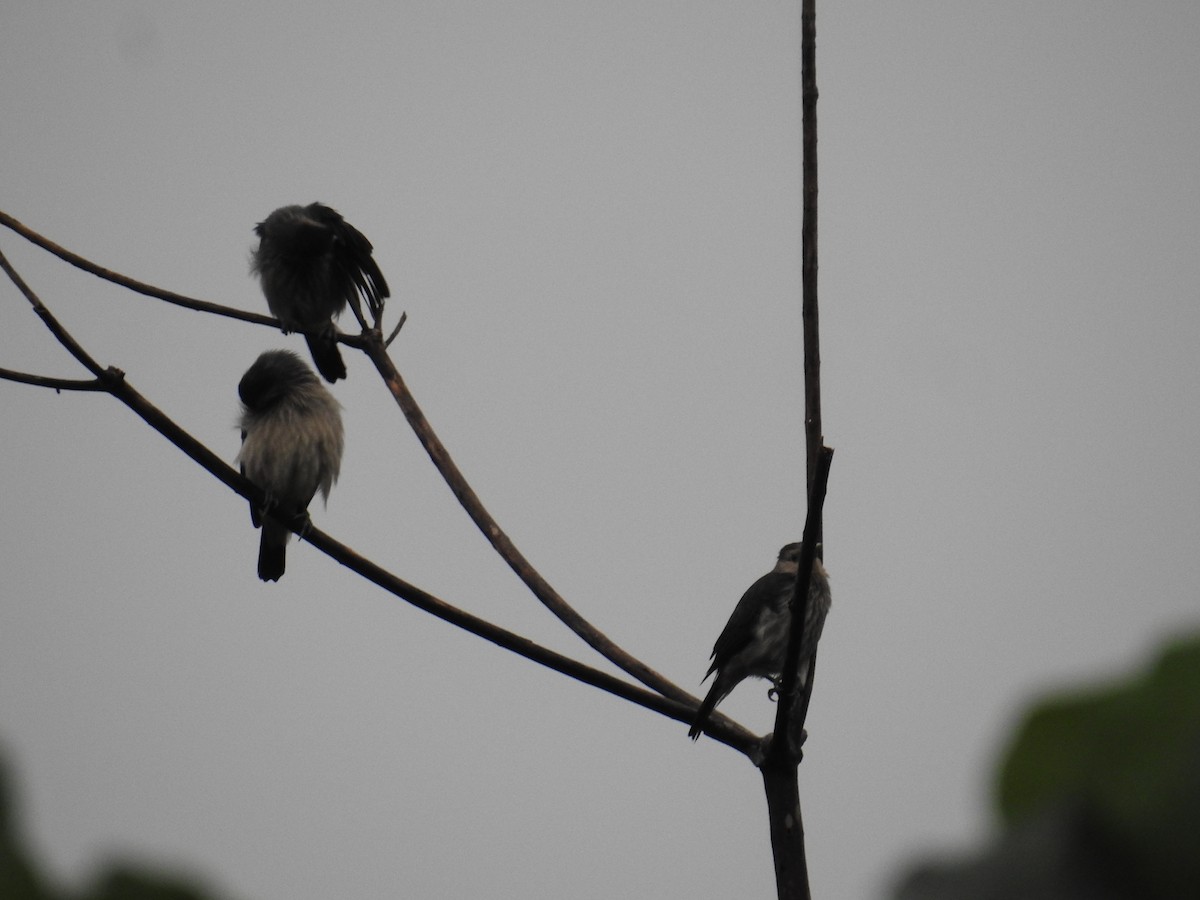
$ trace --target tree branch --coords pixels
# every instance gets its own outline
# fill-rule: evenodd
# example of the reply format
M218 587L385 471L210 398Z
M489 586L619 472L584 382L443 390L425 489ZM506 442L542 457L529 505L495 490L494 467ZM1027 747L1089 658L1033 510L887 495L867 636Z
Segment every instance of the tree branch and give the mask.
M487 511L469 485L430 426L387 353L387 346L395 337L407 317L403 314L395 329L384 342L377 326L358 335L336 332L338 342L363 351L373 361L409 423L457 499L497 551L535 595L553 613L592 648L638 680L666 698L695 709L699 700L619 647L572 608L527 561ZM183 307L277 328L281 325L276 319L176 294L114 272L65 249L0 210L0 224L78 268L133 291ZM762 755L762 739L719 712L714 715L707 730L720 741L747 754L756 764ZM92 361L83 363L100 378L124 377L119 370L107 371ZM58 329L57 323L51 329L68 348L83 349ZM38 314L46 308L24 290ZM21 287L20 277L6 265L12 279Z
M804 847L804 832L798 788L797 769L793 766L788 772L773 766L761 766L760 771L763 779L768 808L770 835L776 874L778 900L810 900L807 865Z
M451 605L397 577L310 524L305 516L276 502L161 411L130 385L122 371L114 367L103 367L86 352L0 253L0 267L19 289L55 337L77 360L97 376L96 382L72 382L31 376L14 379L34 383L61 381L62 385L95 385L76 389L99 390L111 394L218 480L332 558L397 597L438 618L530 660L680 722L690 722L695 710L695 701L671 699L629 683L556 652ZM760 740L740 726L723 724L710 732L714 738L748 755L754 753Z
M815 0L801 0L801 65L803 218L802 223L802 304L805 398L806 460L808 508L800 569L792 605L793 619L774 735L761 768L767 800L778 900L810 900L810 892L798 782L799 747L792 744L800 742L815 674L816 647L809 661L806 686L799 716L793 719L799 638L804 626L815 545L823 541L822 515L825 490L832 451L824 447L821 413L818 299L817 214L817 140L816 27Z
M571 607L524 557L490 514L468 483L433 430L390 358L383 343L374 331L375 339L367 341L364 350L374 364L428 455L464 509L494 548L543 605L586 643L615 665L664 696L681 703L689 704L695 709L699 703L697 699L622 649ZM750 732L738 727L745 739L754 739Z
M362 335L337 334L343 344L361 349L372 359L421 443L461 504L495 549L543 604L588 644L612 662L664 696L681 703L699 705L697 699L624 651L576 612L526 560L484 507L433 431L386 352L386 346L376 329L365 329ZM0 210L0 223L67 262L94 275L139 293L184 307L278 328L281 324L275 319L176 294L133 279L100 266L56 244ZM726 719L730 732L738 732L738 742L749 745L753 736Z
M390 347L393 342L406 322L407 316L406 312L403 311L395 327L388 337L384 342L385 349Z
M50 388L56 391L107 391L107 386L98 379L77 380L35 375L4 368L0 368L0 379L42 387Z
M54 336L82 365L99 378L105 377L105 371L62 326L12 266L2 252L0 252L0 266L17 288L31 305L35 312Z
M31 242L79 269L140 294L158 299L177 306L280 329L280 323L274 318L177 294L134 279L103 267L62 247L36 232L6 213L0 210L0 223Z
M819 455L824 444L821 403L818 292L818 233L817 90L815 50L816 37L815 0L802 0L801 29L801 80L803 160L802 164L803 206L802 229L802 305L807 463L807 496L811 497ZM817 533L817 543L823 542L823 534Z
M800 748L790 739L800 735L804 725L811 688L817 647L809 659L807 683L802 691L798 691L799 683L798 665L809 603L809 590L817 542L816 538L821 529L823 505L833 451L826 448L818 460L814 489L816 493L810 498L795 589L790 604L792 612L791 625L784 667L782 671L773 739L764 764L796 766L801 758ZM798 698L805 701L798 711L795 705Z
M99 265L55 243L1 210L0 223L31 242L77 268L137 293L185 308L282 330L282 323L274 317L222 305L175 293L135 279ZM362 349L367 345L361 335L351 334L335 329L332 333L334 340L351 347ZM296 333L323 337L329 335L327 331L295 329ZM390 344L404 323L407 314L403 314L389 340ZM354 311L366 334L369 330L357 306Z

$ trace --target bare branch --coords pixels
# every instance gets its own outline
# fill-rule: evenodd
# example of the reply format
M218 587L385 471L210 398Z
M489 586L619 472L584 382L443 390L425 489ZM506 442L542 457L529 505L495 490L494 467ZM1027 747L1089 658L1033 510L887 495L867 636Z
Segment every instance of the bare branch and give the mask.
M154 406L124 379L111 384L110 393L209 472L251 503L289 528L322 552L395 596L447 622L533 661L681 722L688 721L692 711L688 705L674 702L558 653L451 605L403 580L362 556L314 526L294 510L281 506Z
M42 387L50 388L56 391L107 391L107 386L98 379L77 380L35 375L4 368L0 368L0 379Z
M385 349L390 347L393 342L406 322L407 316L407 312L402 312L400 318L392 332L384 342Z
M822 520L823 507L833 451L825 447L818 460L814 484L814 495L810 497L795 588L790 603L792 614L788 645L780 686L774 733L765 763L794 768L799 763L801 754L798 742L805 722L815 671L815 659L818 649L815 644L808 663L807 680L798 699L798 666L809 601L809 587ZM797 699L804 701L797 710Z
M82 270L132 291L181 307L282 330L282 323L274 317L230 307L171 292L103 267L59 245L29 228L8 214L0 210L0 223L36 245ZM365 345L361 337L334 329L333 336L336 341L361 350ZM298 329L296 333L324 336L328 333L323 330L306 331ZM365 331L367 326L360 312L356 307L355 314Z
M664 696L682 703L698 706L697 699L619 647L571 607L524 557L486 509L455 464L428 422L386 351L382 341L367 340L364 350L373 362L432 461L462 506L493 547L540 601L586 643L615 665Z
M807 496L811 496L819 455L824 444L821 402L818 291L818 259L817 242L818 232L817 87L815 71L815 0L803 0L801 22L802 113L803 145L802 179L803 187L802 251L802 310L805 390L805 416L807 459ZM818 532L817 543L823 542L823 535Z
M761 768L766 794L778 900L810 900L810 891L798 781L799 744L815 673L816 646L809 660L806 686L799 716L793 718L800 632L804 627L815 545L823 542L822 511L831 453L824 445L821 416L817 244L817 157L816 0L801 0L801 64L803 217L802 226L802 303L805 397L806 458L808 511L796 595L793 599L793 620L774 735Z
M774 766L762 765L761 770L768 809L770 836L774 858L778 900L811 900L804 843L804 829L800 803L796 768L782 770Z
M549 649L451 605L397 577L310 524L304 516L279 504L163 413L130 385L119 368L101 368L63 327L0 252L0 265L58 340L86 367L98 374L95 382L74 382L10 373L26 383L58 382L66 388L106 391L131 409L149 425L225 485L337 561L401 599L445 621L537 663L680 722L689 722L694 712L694 701L668 698L629 683ZM753 753L759 742L751 733L735 725L709 729L715 738L744 753Z
M134 279L103 267L72 252L51 241L0 210L0 223L40 247L79 269L143 295L155 298L174 305L280 329L280 322L271 317L180 295Z
M423 446L457 498L493 546L541 602L585 642L611 662L667 699L694 712L699 700L618 646L578 613L558 594L521 554L483 506L438 439L385 351L407 319L405 312L385 344L376 328L354 335L337 332L337 341L364 351L372 359ZM51 253L85 271L129 289L183 307L278 328L281 324L272 318L185 297L105 269L56 244L0 211L0 223ZM5 263L5 268L62 343L104 382L103 389L115 393L110 382L120 382L125 376L119 369L103 369L93 360L79 356L83 351L24 285L17 274ZM714 738L747 754L756 763L762 756L763 740L721 713L715 713L706 731ZM149 423L176 443L163 421ZM210 467L203 458L193 456L205 469ZM681 721L691 721L689 712ZM238 489L232 481L228 486Z
M43 322L55 337L81 364L98 377L104 376L105 371L64 328L10 264L4 254L0 251L0 266L31 305Z

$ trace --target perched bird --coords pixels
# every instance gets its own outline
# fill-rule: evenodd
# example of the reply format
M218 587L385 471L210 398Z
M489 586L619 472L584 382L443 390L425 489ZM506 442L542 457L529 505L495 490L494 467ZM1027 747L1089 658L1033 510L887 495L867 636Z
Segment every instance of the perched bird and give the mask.
M271 313L281 321L284 332L304 331L313 360L322 376L331 383L346 376L345 366L337 347L333 322L350 302L361 318L360 295L375 318L389 295L388 285L372 255L373 247L369 240L333 209L317 202L304 207L294 205L278 208L254 228L261 242L252 255L251 271L258 275Z
M303 514L318 490L326 500L338 476L344 443L340 406L311 370L296 354L278 349L262 353L243 376L237 389L243 406L240 421L242 443L238 458L242 473L275 500ZM257 573L263 581L277 581L285 572L285 547L292 534L288 528L250 505L253 526L262 528Z
M801 543L789 543L781 549L774 569L754 582L741 598L716 642L711 656L712 662L704 679L716 672L716 676L691 725L689 736L694 740L698 738L714 708L744 679L751 676L772 679L778 686L785 659L791 624L790 602L794 592L801 551ZM814 558L799 663L800 685L806 681L808 663L817 645L832 600L826 572L819 558Z

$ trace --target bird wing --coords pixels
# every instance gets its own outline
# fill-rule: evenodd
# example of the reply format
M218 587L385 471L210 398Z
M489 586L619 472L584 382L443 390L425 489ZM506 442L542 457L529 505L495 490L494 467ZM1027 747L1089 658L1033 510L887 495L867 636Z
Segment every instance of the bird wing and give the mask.
M755 635L758 621L765 611L779 606L781 599L786 603L788 587L794 584L795 576L787 573L770 572L756 580L740 599L714 646L709 674L721 667L749 644Z
M372 254L374 246L363 234L346 221L336 210L319 203L313 203L307 209L308 215L328 228L335 237L333 257L341 281L352 284L359 295L365 300L373 318L382 311L384 300L391 295L386 280Z
M261 525L261 516L259 512L256 508L253 503L250 503L251 520L254 527L258 529ZM244 463L239 463L239 472L244 478L246 475L246 468ZM246 430L242 429L240 433L242 442L244 445L247 434Z

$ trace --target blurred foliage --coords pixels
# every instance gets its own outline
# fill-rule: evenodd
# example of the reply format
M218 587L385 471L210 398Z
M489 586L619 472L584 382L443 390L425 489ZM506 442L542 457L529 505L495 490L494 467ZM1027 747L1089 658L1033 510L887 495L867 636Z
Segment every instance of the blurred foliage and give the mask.
M35 864L26 848L20 831L8 769L0 758L0 900L217 900L216 896L202 891L188 879L123 864L115 864L100 872L89 887L80 891L58 888Z
M895 893L899 900L1075 900L1177 900L1200 898L1200 634L1171 644L1148 671L1127 681L1053 697L1033 708L1019 727L1000 768L995 797L1006 829L996 845L977 857L965 861L928 863L911 871Z

